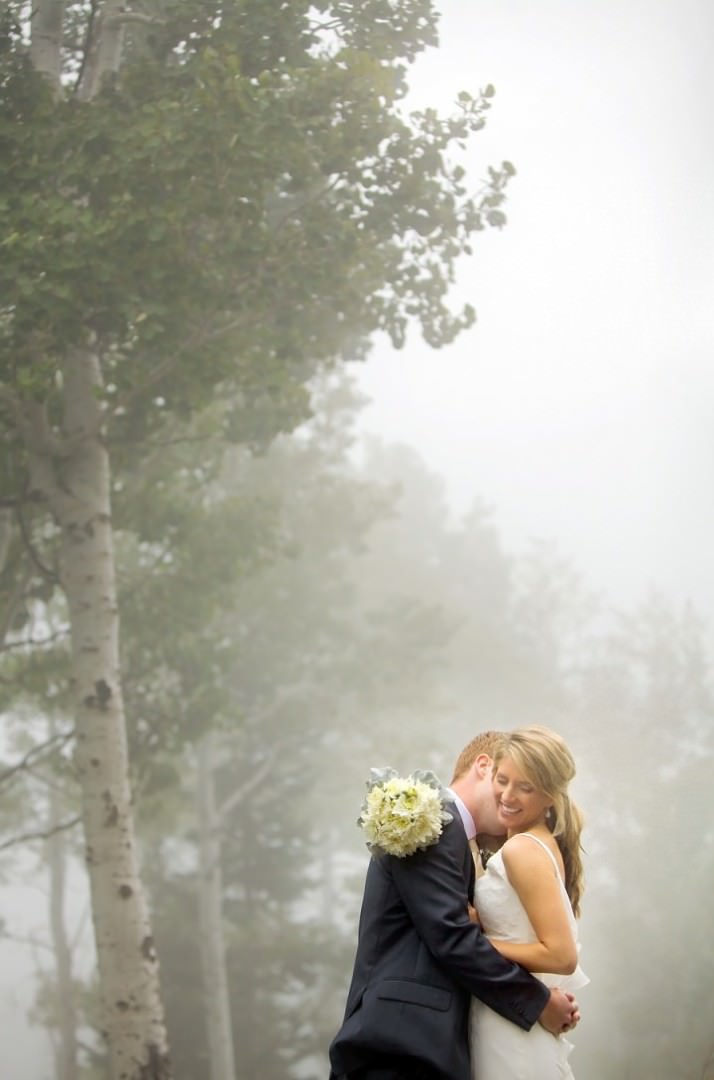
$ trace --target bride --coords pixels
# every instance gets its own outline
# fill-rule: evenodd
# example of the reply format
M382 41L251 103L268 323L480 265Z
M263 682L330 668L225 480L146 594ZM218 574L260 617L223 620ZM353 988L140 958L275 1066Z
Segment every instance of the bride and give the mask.
M568 795L568 784L576 772L572 756L562 738L545 727L531 726L507 734L494 754L493 783L500 823L507 828L507 840L501 849L490 857L485 873L477 862L476 909L471 913L500 954L533 972L545 983L571 992L589 982L578 964L577 925L583 882L580 852L581 814ZM521 1030L474 997L471 1004L470 1031L472 1074L474 1080L574 1080L567 1058L572 1047L564 1037L555 1037L537 1023L530 1031Z

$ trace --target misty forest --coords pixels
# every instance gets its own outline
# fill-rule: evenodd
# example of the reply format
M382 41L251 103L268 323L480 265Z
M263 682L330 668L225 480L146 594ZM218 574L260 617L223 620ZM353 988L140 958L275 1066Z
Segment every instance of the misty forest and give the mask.
M476 312L451 298L459 268L486 233L503 230L514 164L485 161L477 177L459 163L495 109L494 88L459 95L451 111L408 107L409 69L421 51L438 46L438 12L429 0L3 0L0 35L0 201L3 212L0 326L0 889L0 957L24 957L26 1043L39 1049L25 1072L11 1056L12 1030L3 1017L2 1080L313 1080L328 1076L327 1047L340 1021L351 969L367 850L355 823L371 765L432 769L447 782L456 753L479 730L541 722L564 734L579 761L576 795L586 814L582 959L591 981L582 993L573 1069L580 1080L706 1080L714 1077L714 923L704 916L714 880L714 829L708 812L686 827L681 810L711 787L714 729L711 636L702 615L654 590L631 609L609 603L585 585L575 562L545 540L512 552L483 499L457 515L443 481L411 447L358 434L364 400L353 374L380 337L405 350L418 338L438 352L471 326ZM29 929L16 895L24 887L41 913Z

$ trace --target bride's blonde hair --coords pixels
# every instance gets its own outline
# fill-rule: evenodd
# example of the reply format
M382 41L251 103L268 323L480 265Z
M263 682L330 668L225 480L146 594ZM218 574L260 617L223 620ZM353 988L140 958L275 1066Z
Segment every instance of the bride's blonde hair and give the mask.
M533 725L504 734L494 752L494 770L503 758L508 757L533 785L553 802L553 807L547 812L546 823L557 842L563 858L565 873L565 885L575 916L580 914L580 902L584 887L581 851L582 813L568 795L568 785L575 775L576 769L572 754L561 736L546 727Z

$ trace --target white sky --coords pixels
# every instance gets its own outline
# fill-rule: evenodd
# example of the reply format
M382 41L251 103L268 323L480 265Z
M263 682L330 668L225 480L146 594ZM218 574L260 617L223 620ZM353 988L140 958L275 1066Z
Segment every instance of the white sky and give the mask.
M477 236L474 256L460 267L458 296L475 302L479 323L448 349L433 352L414 336L400 354L381 343L359 373L359 384L373 399L361 427L415 446L430 467L444 475L458 510L478 495L491 504L508 548L519 551L532 536L552 538L594 588L629 606L654 585L677 600L693 599L703 614L714 616L714 143L714 3L700 0L442 0L441 47L420 60L412 76L415 103L448 107L460 89L473 91L491 81L497 89L487 129L474 137L468 170L476 187L488 164L510 159L519 171L509 189L507 228Z

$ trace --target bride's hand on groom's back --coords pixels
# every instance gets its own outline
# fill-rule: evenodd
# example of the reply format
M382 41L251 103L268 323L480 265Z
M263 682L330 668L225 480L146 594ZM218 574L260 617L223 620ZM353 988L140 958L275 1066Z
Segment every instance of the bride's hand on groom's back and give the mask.
M539 1018L539 1023L556 1036L571 1030L575 1027L580 1020L579 1006L573 994L567 993L556 988L551 991L550 998Z

